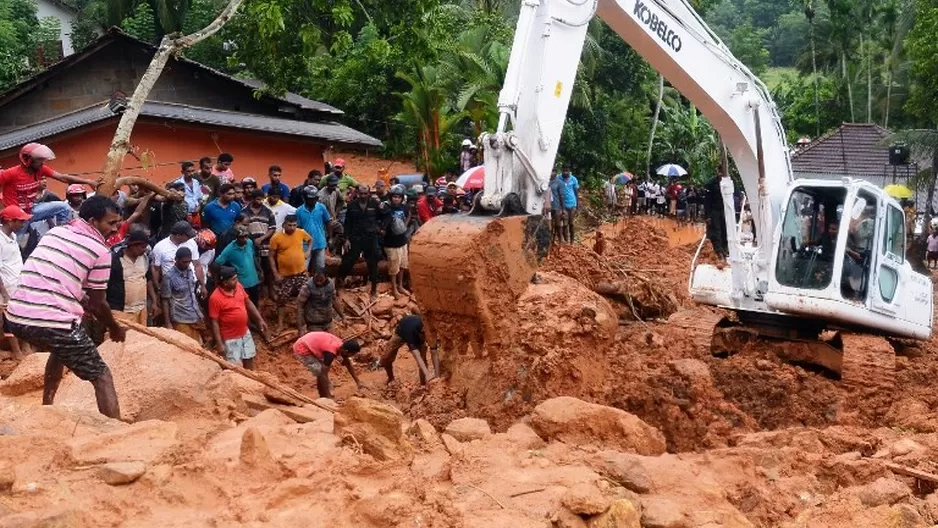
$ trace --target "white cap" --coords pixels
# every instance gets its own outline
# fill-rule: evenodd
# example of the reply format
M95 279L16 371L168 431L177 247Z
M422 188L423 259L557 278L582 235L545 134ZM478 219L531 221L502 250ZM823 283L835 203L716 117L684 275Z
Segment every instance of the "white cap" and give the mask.
M464 139L462 142L462 146L464 147L468 147L472 145L472 141L468 139Z

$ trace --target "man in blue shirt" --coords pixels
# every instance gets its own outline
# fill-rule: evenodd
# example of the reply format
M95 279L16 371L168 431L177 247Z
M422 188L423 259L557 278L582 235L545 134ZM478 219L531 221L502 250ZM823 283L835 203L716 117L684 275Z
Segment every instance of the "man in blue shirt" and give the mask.
M197 170L193 162L186 161L181 163L181 168L182 176L176 182L182 183L184 187L185 200L188 209L188 213L192 214L198 211L202 197L202 185L195 177Z
M238 226L235 233L236 237L234 243L228 245L216 259L215 263L221 266L230 266L235 268L239 281L251 300L258 307L260 288L260 280L255 261L255 246L249 235L248 229L243 226Z
M559 212L561 216L563 224L561 230L561 234L563 241L571 243L575 241L574 234L574 222L578 205L578 198L579 184L577 178L571 174L571 168L569 164L565 163L562 167L562 174L556 179L551 191L556 193L562 207Z
M220 236L233 226L242 209L241 204L235 200L235 192L233 184L224 184L219 187L219 197L215 200L206 205L202 213L202 221L204 226L212 230L216 237Z
M312 238L312 252L309 264L309 269L313 274L325 272L325 249L327 245L326 228L332 219L326 207L319 202L319 192L317 188L311 185L304 188L304 204L296 210L298 226L309 234Z
M281 182L282 172L281 167L277 165L273 165L269 167L268 174L270 183L264 184L261 188L265 196L269 194L271 187L278 187L280 190L280 196L287 197L290 195L290 190L288 186Z

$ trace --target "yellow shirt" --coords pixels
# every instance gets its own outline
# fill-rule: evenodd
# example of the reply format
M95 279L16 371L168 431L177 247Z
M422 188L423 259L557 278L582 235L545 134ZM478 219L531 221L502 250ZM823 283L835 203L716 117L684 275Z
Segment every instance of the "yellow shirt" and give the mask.
M278 232L271 239L269 248L276 261L280 276L291 276L301 274L306 268L306 262L304 249L304 243L311 244L312 240L311 236L302 229L297 228L293 234L289 235L284 232Z

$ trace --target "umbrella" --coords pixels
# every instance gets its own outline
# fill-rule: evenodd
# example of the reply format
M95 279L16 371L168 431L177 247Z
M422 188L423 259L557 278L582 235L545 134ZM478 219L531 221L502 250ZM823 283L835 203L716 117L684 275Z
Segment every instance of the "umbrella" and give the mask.
M895 184L891 184L884 187L884 192L890 196L896 199L907 199L912 198L914 193L907 187L903 185Z
M613 177L612 182L616 185L624 185L631 181L634 177L634 175L626 171L618 174Z
M657 169L657 174L663 176L674 177L678 177L686 175L687 171L680 166L675 164L665 164Z
M458 187L468 190L484 188L484 166L480 166L474 167L464 172L455 182Z

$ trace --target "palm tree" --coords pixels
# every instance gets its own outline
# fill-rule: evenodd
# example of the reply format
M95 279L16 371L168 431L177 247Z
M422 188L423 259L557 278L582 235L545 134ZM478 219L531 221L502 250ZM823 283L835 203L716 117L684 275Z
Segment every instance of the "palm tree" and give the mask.
M812 76L814 88L814 102L816 129L815 137L820 137L819 89L819 81L817 69L817 57L815 37L815 28L814 21L816 12L815 9L814 0L804 0L804 13L809 23Z
M402 111L397 115L398 120L413 127L417 134L419 153L425 170L434 177L441 173L446 162L443 158L443 145L445 137L451 127L462 119L466 114L454 111L449 102L449 92L441 80L438 67L416 64L410 73L399 72L395 75L410 85L410 92L395 94L402 99Z
M914 22L914 8L912 0L890 0L883 8L880 21L882 26L880 33L881 39L880 45L885 51L884 61L886 77L884 81L886 92L884 99L883 122L883 127L888 129L891 109L892 93L895 73L902 61L905 39Z
M504 78L510 53L509 47L491 38L487 27L481 26L462 32L457 40L455 48L445 53L445 58L441 61L439 74L442 82L457 96L454 106L457 111L467 113L477 136L485 130L494 128L497 122L498 111L497 106L498 95L504 82Z

